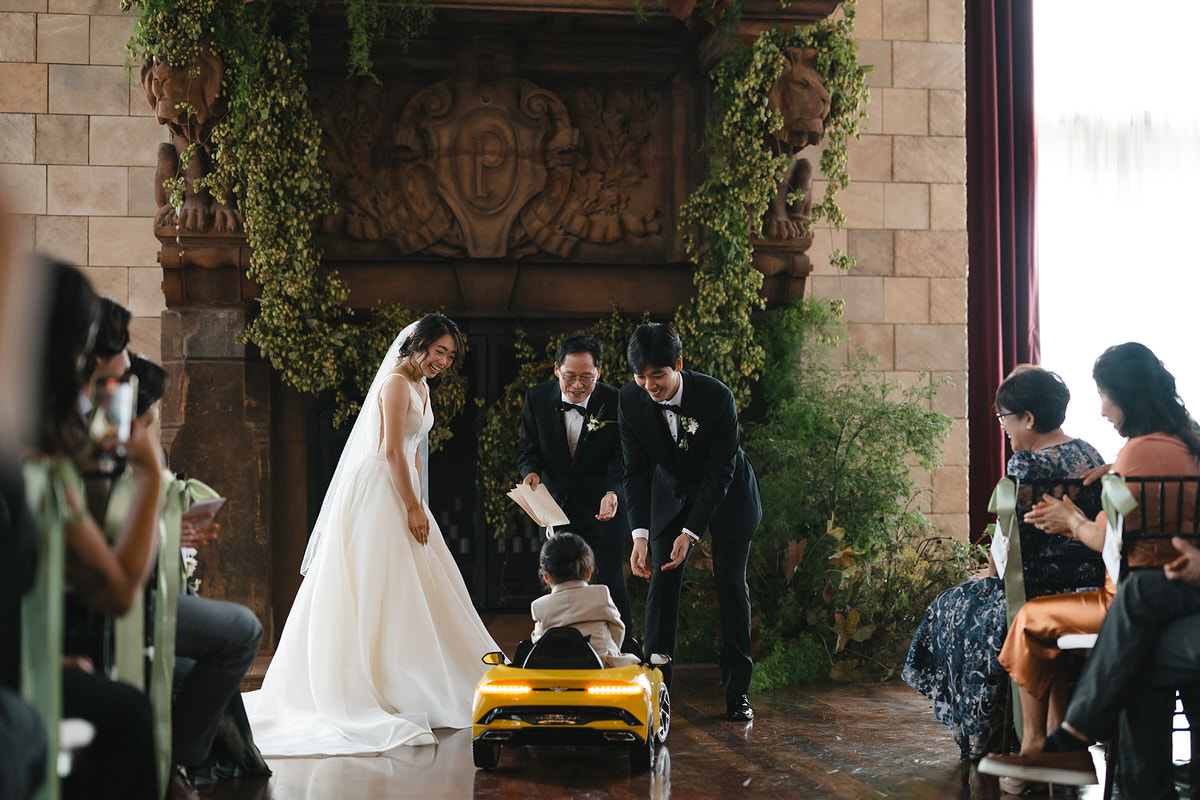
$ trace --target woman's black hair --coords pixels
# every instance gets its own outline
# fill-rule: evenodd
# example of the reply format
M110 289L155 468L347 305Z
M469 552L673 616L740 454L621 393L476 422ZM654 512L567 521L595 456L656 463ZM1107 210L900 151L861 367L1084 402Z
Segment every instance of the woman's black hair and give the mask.
M1175 379L1150 349L1136 341L1108 347L1096 360L1093 369L1093 377L1099 390L1122 411L1118 432L1127 438L1157 433L1174 435L1183 440L1193 454L1200 457L1200 437L1195 423L1177 392Z
M425 316L419 321L410 335L400 346L399 355L401 361L415 355L425 353L444 335L449 335L455 340L455 355L452 365L445 371L452 373L460 366L465 355L465 347L462 335L456 323L442 314L433 313Z
M647 366L661 368L667 367L674 368L682 354L681 340L677 331L670 325L659 323L645 323L637 328L629 341L626 354L629 365L635 375L643 373Z
M100 322L93 350L94 357L111 358L121 353L128 345L130 337L129 326L131 312L111 298L104 296L99 298L100 308Z
M167 383L167 373L161 366L140 355L133 354L130 358L129 374L138 378L136 409L136 415L141 416L147 413L152 405L164 396Z
M1035 432L1048 433L1062 426L1070 398L1070 392L1061 377L1055 373L1034 365L1022 364L1014 368L996 390L995 407L997 412L1011 412L1019 415L1029 412L1033 414Z
M577 580L585 580L594 567L594 554L587 542L578 535L568 532L560 532L549 538L542 546L539 558L540 571L555 583Z
M47 259L42 262L50 274L49 313L45 315L45 326L42 334L45 342L41 375L43 399L43 414L39 432L39 447L42 452L79 459L85 455L88 444L86 428L80 409L80 393L86 384L100 312L99 299L82 273L75 268L58 261Z

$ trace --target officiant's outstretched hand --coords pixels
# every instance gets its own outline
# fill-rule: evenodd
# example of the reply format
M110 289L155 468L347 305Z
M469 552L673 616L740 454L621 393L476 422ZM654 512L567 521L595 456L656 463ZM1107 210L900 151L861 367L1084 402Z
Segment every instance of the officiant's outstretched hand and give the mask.
M584 538L595 553L595 582L608 587L628 634L631 630L630 605L623 569L627 529L624 517L618 514L623 466L617 422L618 389L600 381L603 351L599 341L578 332L564 338L556 353L553 377L528 389L522 410L518 463L523 482L535 491L547 490L571 521L571 530Z
M755 473L740 446L737 411L731 390L720 381L704 374L684 369L680 335L668 325L652 323L638 327L627 346L627 359L635 381L621 388L618 418L625 464L624 482L626 510L634 542L630 563L633 575L649 579L645 626L645 652L674 655L679 602L686 561L694 544L706 532L710 533L713 567L717 587L723 643L720 663L729 719L747 721L754 717L747 695L753 668L750 652L750 600L745 574L751 540L762 516ZM663 671L670 682L669 664Z

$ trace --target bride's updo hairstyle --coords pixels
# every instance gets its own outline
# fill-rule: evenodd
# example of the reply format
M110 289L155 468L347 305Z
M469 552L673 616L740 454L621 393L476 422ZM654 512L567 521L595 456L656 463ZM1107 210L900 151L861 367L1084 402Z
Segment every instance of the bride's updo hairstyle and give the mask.
M456 323L443 314L431 313L419 320L409 337L399 347L399 357L401 362L414 355L426 354L431 347L444 335L449 335L454 339L456 352L453 363L446 371L452 373L460 366L465 355L465 347L462 335Z
M542 546L539 558L540 573L556 584L568 581L585 581L594 568L594 554L587 542L578 535L567 532L560 532L550 537Z
M1200 438L1196 425L1177 392L1175 379L1150 349L1141 343L1130 342L1109 347L1096 359L1093 369L1093 377L1099 390L1122 411L1118 432L1128 438L1158 433L1174 435L1182 440L1193 454L1200 456Z

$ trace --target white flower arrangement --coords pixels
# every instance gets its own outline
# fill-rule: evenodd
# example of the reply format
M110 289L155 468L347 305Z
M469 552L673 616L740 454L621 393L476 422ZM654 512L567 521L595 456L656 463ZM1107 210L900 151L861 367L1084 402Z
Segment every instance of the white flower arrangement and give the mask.
M189 547L182 547L181 552L183 560L186 582L187 586L191 587L192 591L198 593L200 586L200 579L193 577L198 565L197 549Z

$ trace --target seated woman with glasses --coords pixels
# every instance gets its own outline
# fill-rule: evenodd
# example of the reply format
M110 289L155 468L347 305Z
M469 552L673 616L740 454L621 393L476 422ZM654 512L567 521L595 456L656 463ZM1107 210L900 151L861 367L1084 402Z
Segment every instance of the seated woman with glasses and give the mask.
M1200 432L1177 393L1175 379L1147 347L1133 342L1110 347L1096 359L1092 373L1101 398L1101 412L1127 440L1111 469L1126 477L1153 475L1200 475ZM1040 755L1046 740L1048 720L1055 729L1063 714L1050 714L1047 697L1053 695L1057 684L1065 681L1057 641L1061 635L1097 633L1117 591L1110 578L1101 590L1035 598L1024 605L1013 622L1000 655L1000 661L1019 687L1023 721L1021 756ZM1068 498L1057 500L1047 497L1025 516L1025 520L1049 534L1069 536L1100 552L1103 546L1108 522L1103 512L1091 521ZM1128 556L1132 566L1161 566L1177 556L1169 543L1147 542ZM988 763L981 764L981 771L1004 776L1003 761Z
M992 564L985 574L941 593L927 609L914 638L901 676L904 681L934 701L934 715L950 729L964 760L981 758L999 738L1007 676L997 659L1007 629L1004 585ZM1022 480L1078 476L1105 463L1099 453L1088 442L1068 436L1061 427L1071 395L1059 375L1032 365L1019 365L998 387L995 399L996 414L1015 452L1007 464L1007 475ZM1056 565L1039 562L1030 569L1052 571Z

